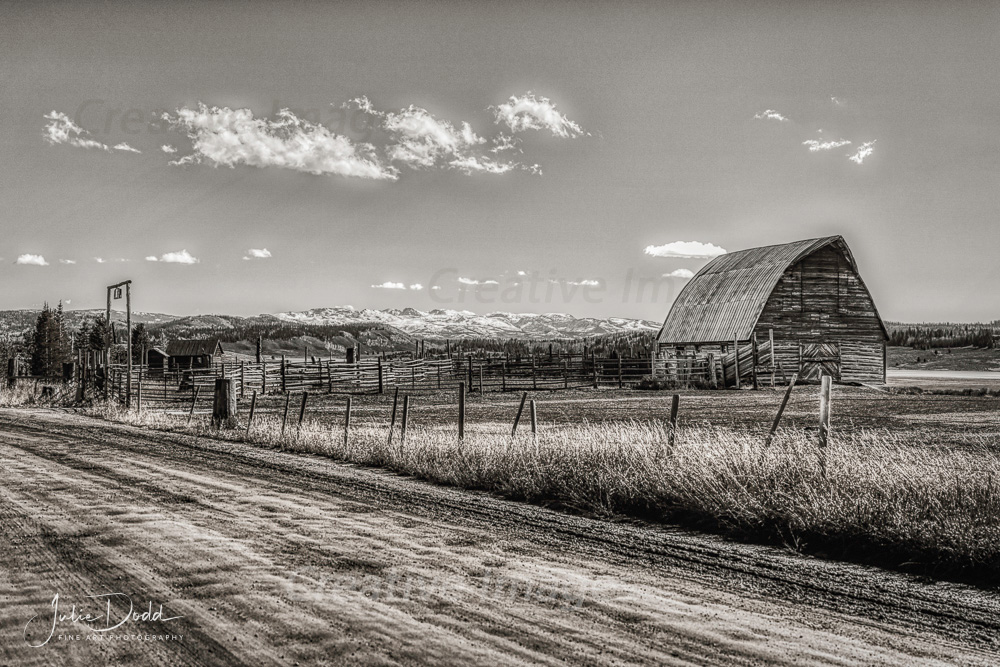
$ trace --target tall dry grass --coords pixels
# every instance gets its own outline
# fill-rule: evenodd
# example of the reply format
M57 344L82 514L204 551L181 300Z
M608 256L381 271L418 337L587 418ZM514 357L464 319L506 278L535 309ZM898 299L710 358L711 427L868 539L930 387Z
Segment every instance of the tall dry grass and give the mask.
M403 444L397 427L391 446L386 423L363 422L353 427L345 443L342 427L307 421L300 431L291 423L283 436L276 416L260 415L248 437L243 429L213 430L202 416L189 426L184 416L128 412L113 404L95 408L100 417L146 427L191 433L320 454L363 465L384 467L451 486L488 490L506 497L600 515L623 515L658 521L679 521L755 541L782 542L798 549L894 566L905 564L925 572L995 581L1000 570L1000 451L984 440L959 449L909 441L886 430L834 436L825 454L827 475L823 475L815 437L800 432L780 432L769 447L764 447L760 433L726 428L697 427L681 429L675 446L669 449L666 426L659 422L605 423L550 427L533 439L529 433L512 438L505 424L476 425L459 444L455 428L410 427Z

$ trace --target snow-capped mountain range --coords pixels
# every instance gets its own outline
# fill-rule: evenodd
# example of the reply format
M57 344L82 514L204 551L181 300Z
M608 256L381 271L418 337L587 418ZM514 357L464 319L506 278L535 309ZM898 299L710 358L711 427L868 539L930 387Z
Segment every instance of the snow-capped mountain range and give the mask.
M275 317L288 322L329 325L377 322L392 326L417 337L452 338L487 337L530 338L576 337L642 331L656 331L661 324L652 321L621 318L581 318L559 313L530 314L526 313L495 312L481 315L468 311L438 309L423 311L411 308L399 309L356 309L350 306L312 309L307 311L278 313Z

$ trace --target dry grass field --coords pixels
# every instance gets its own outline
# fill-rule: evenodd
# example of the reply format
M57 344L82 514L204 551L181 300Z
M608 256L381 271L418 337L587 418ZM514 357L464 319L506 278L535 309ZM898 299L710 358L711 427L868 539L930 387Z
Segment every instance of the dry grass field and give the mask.
M865 388L837 387L833 395L833 435L824 453L816 445L818 393L815 387L796 387L775 440L767 447L763 442L781 396L781 391L681 392L680 423L674 447L668 447L669 392L587 391L538 394L538 436L532 437L526 409L515 438L510 433L518 396L493 394L468 398L466 438L458 441L454 392L411 395L405 443L398 425L388 441L392 396L352 398L352 427L345 441L343 427L346 397L310 394L302 426L297 425L302 396L293 394L283 430L284 396L261 397L249 435L243 422L234 430L214 430L207 414L198 415L126 412L115 406L101 406L94 413L108 419L156 429L184 432L321 455L354 463L385 468L450 486L485 490L506 497L596 516L636 518L661 523L682 523L749 541L782 544L796 550L995 586L1000 563L1000 397L885 393Z

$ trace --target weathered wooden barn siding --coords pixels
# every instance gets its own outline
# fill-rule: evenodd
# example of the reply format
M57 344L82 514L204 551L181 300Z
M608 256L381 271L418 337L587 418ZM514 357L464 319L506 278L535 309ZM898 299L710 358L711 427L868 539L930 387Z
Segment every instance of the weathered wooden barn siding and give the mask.
M805 343L834 343L840 346L841 379L847 381L881 382L883 378L883 350L885 334L872 298L859 278L838 243L820 249L787 269L770 295L755 328L755 336L766 341L769 330L773 331L777 356L784 367L798 369L800 346Z

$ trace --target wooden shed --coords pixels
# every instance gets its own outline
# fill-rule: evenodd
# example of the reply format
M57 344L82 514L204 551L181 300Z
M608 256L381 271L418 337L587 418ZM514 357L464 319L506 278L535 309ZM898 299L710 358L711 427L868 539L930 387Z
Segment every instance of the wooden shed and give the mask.
M146 362L149 370L154 371L160 371L168 369L170 358L166 351L158 347L153 347L146 351Z
M658 359L674 359L693 354L731 355L736 377L756 374L762 363L757 350L767 350L764 361L781 381L797 371L802 381L817 381L825 373L837 380L873 383L885 383L887 331L850 250L841 235L737 251L717 257L700 270L681 291L658 334Z
M210 368L216 360L221 361L224 353L221 343L218 339L197 339L193 340L175 340L168 343L166 352L169 358L170 369Z

